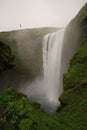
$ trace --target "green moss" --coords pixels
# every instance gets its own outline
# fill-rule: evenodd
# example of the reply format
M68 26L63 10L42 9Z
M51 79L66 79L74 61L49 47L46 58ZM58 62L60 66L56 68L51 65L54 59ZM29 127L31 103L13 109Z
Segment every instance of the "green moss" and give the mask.
M0 119L0 130L15 130L13 124L12 126L11 122L5 120L7 119Z
M85 40L82 44L81 48L80 49L76 55L75 53L75 55L71 61L71 65L70 63L71 66L78 63L81 64L87 64L87 59L86 61L87 57L87 40Z
M8 124L9 125L4 125L4 128L8 129L10 126L9 122L11 123L11 127L15 128L13 129L16 130L52 130L72 130L76 129L77 130L82 130L80 129L86 130L87 126L87 112L86 114L87 106L87 100L86 102L87 96L87 82L85 81L81 84L80 84L74 88L66 91L67 92L64 92L60 98L60 99L63 104L66 104L60 113L57 112L55 115L51 115L47 114L41 109L39 104L31 102L25 96L20 93L19 93L14 90L9 88L4 91L0 93L0 97L2 97L2 99L0 99L0 102L4 102L0 104L0 111L3 105L5 110L3 116L1 116L1 122L0 127L3 128L2 125L4 121L4 124Z
M67 89L72 88L84 80L86 80L87 78L87 41L85 41L82 45L82 46L78 52L78 54L77 52L71 61L70 66L70 67L68 71L64 76L64 89Z
M65 118L63 118L64 123L66 122L70 127L70 129L82 130L86 130L87 128L87 123L86 125L87 119L87 86L87 3L81 10L77 16L76 17L70 24L71 25L75 23L73 22L77 22L78 26L80 26L81 36L80 34L80 39L79 43L82 44L81 47L77 53L75 54L70 63L70 66L67 73L65 74L64 75L64 91L62 95L60 97L61 105L62 103L61 110L61 116Z
M87 94L87 85L85 81L84 83L82 83L71 89L66 90L61 96L60 99L62 101L66 104L75 104L73 103L77 104L78 102L78 105L81 101L81 104L84 99L86 100L87 96L86 92ZM85 88L84 86L85 84ZM86 103L86 105L87 105L87 104Z

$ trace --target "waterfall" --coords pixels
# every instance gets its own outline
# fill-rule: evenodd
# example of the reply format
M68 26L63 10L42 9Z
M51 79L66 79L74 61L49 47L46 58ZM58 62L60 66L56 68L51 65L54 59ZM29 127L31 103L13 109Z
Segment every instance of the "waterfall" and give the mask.
M50 110L52 113L53 111L54 110L52 106L50 106L50 104L54 104L55 106L55 111L57 107L60 106L60 101L59 103L58 99L60 95L63 91L62 78L62 63L61 65L62 59L62 55L63 41L64 33L64 29L62 29L54 33L49 34L45 36L44 36L42 44L43 54L43 63L44 83L44 87L46 94L47 102L49 102Z
M62 61L62 53L63 45L64 29L61 29L56 32L48 34L43 37L42 44L42 50L43 68L43 77L42 79L37 78L35 81L30 84L26 83L25 84L22 89L21 91L28 95L29 99L32 101L36 101L40 103L42 108L47 112L50 113L55 113L57 109L60 105L60 103L58 99L61 94L63 91L63 87L62 80L63 82Z

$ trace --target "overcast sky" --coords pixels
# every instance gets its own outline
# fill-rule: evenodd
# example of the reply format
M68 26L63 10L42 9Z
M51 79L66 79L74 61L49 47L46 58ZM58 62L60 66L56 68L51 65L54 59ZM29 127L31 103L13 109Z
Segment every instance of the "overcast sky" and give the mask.
M77 13L80 9L87 1L87 0L0 0L0 31L1 31L9 30L20 29L20 23L22 26L21 28L32 28L48 26L53 26L62 27L66 26L69 22Z

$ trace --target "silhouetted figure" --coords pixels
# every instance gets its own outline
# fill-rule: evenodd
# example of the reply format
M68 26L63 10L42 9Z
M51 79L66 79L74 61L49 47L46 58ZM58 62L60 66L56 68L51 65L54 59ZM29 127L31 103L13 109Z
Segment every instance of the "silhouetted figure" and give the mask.
M22 27L21 23L20 25L20 29Z

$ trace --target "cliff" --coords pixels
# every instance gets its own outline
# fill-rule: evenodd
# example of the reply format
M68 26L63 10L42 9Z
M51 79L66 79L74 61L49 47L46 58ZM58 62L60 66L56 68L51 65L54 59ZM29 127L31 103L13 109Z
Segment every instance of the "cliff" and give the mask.
M47 28L43 27L45 28L39 28L29 29L19 30L7 32L1 32L0 35L0 41L6 44L10 48L12 52L15 56L14 60L15 62L15 64L13 68L9 70L7 70L1 74L0 79L0 83L1 83L0 87L3 88L7 86L12 86L18 88L20 85L21 81L23 83L26 81L30 82L34 79L40 75L42 75L42 39L44 35L55 31L59 28L45 27ZM18 87L16 87L17 85Z
M70 62L70 65L67 73L64 74L64 91L60 98L60 102L61 100L63 107L61 112L69 114L68 117L73 119L74 124L72 124L72 129L81 130L81 129L86 130L87 128L86 121L87 123L87 110L86 112L87 104L87 100L86 102L87 96L87 3L80 11L77 15L71 22L69 25L69 27L73 27L73 30L77 29L77 27L79 28L80 32L79 37L80 35L79 42L79 43L81 46L77 53L74 55ZM71 41L72 43L74 42L72 41ZM78 126L73 126L76 125ZM74 31L73 33L75 33ZM77 26L74 26L75 25Z

